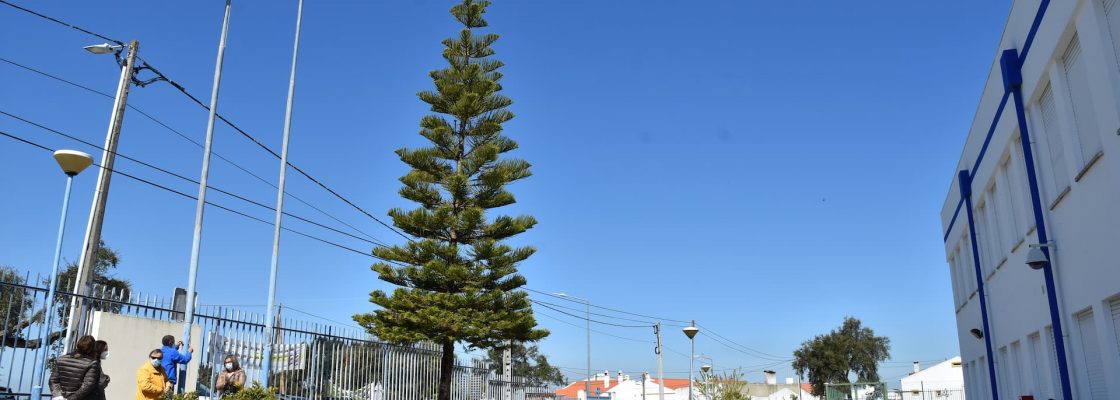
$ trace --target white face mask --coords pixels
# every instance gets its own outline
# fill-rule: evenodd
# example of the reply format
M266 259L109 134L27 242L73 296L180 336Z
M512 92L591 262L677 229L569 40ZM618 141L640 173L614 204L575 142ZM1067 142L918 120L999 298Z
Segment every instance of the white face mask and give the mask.
M225 363L225 369L228 370L232 371L234 367L233 363Z
M107 349L106 351L103 351L100 355L100 359L104 360L108 358L109 353Z
M160 360L156 359L151 359L150 362L151 365L155 367L160 367L161 363L160 364Z

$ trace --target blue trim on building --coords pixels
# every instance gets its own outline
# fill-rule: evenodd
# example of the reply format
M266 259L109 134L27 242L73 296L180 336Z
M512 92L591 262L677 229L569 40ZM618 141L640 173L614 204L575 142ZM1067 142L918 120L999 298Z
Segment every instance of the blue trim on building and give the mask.
M985 295L973 218L971 199L971 183L986 153L995 129L1001 117L1009 96L1013 96L1031 196L1037 235L1040 243L1047 244L1048 240L1038 183L1021 91L1022 77L1022 65L1027 56L1051 1L1042 0L1021 51L1018 55L1014 49L1005 50L1001 55L1000 61L1005 91L984 142L971 171L963 170L959 172L958 179L961 189L961 198L944 236L944 241L947 242L963 204L967 213L979 294L992 393L993 400L998 400L998 396L992 352ZM1057 304L1056 285L1051 261L1043 269L1059 372L1059 378L1063 400L1073 400L1060 311ZM1047 258L1052 260L1048 247L1040 247Z
M1021 81L1013 87L1013 94L1025 162L1037 235L1039 243L1044 244L1049 242L1043 211L1037 176L1034 166L1034 160L1021 90ZM1043 269L1048 304L1054 336L1056 355L1058 364L1060 383L1064 399L1073 399L1065 347L1065 343L1060 310L1057 303L1056 285L1051 262L1046 264ZM1015 50L1011 49L1004 52L1006 63L1018 63L1019 58L1014 56ZM1048 260L1052 259L1048 247L1042 245L1041 249Z
M973 209L971 200L972 190L971 186L972 180L968 170L960 170L958 176L958 181L962 198L966 205L966 212L969 232L972 248L974 271L976 277L983 329L983 337L987 358L990 387L992 392L992 400L999 400L995 368L991 339L991 333L987 309L987 300L979 253L979 248L975 231Z

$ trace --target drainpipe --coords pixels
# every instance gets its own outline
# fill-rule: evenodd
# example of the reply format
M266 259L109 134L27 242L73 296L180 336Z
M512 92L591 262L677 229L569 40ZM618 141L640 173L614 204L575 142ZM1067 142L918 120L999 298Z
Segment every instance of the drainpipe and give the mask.
M976 277L983 329L983 336L987 358L989 379L992 396L992 400L999 400L992 346L987 307L987 300L975 228L972 201L972 192L971 177L969 171L961 170L958 175L961 196L964 200L972 251L974 271Z
M1032 149L1021 91L1022 79L1021 72L1022 64L1015 48L1003 51L1000 61L1006 90L1010 91L1013 95L1022 148L1031 198L1038 243L1049 243L1045 222ZM1066 353L1064 336L1056 291L1056 285L1053 269L1053 259L1047 246L1039 246L1049 261L1043 268L1046 291L1054 337L1059 376L1063 399L1069 400L1073 399Z

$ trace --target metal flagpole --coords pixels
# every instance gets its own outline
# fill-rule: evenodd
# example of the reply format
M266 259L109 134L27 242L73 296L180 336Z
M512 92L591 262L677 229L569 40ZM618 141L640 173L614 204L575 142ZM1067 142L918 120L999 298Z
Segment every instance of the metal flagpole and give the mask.
M298 0L297 17L291 69L286 106L281 155L275 219L267 307L267 317L265 323L266 346L264 350L262 386L268 387L273 343L271 338L274 320L272 316L275 302L278 268L278 257L283 211L284 192L286 179L287 162L295 86L303 4L303 0Z
M183 341L190 350L191 330L194 316L196 286L203 218L206 199L208 174L216 115L217 111L220 82L228 31L231 7L231 0L226 0L224 15L213 81L212 95L210 101L208 121L205 142L194 228L188 278L187 298L184 322Z

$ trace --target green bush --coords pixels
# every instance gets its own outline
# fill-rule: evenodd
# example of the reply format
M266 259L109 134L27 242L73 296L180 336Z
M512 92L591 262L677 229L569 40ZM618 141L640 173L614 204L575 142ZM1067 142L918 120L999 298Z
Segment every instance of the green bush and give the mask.
M274 400L278 399L275 389L262 387L258 382L253 382L253 384L239 391L235 394L224 398L224 399L239 400Z

